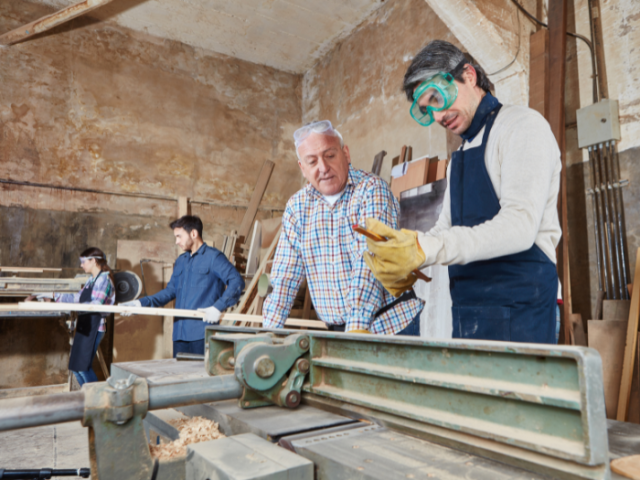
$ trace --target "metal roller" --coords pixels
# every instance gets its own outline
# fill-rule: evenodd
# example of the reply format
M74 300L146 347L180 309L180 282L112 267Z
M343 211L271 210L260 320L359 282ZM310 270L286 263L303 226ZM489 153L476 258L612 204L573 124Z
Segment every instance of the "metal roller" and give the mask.
M85 389L75 392L0 400L0 431L3 431L82 420L85 413ZM157 385L149 385L149 410L169 408L239 398L242 394L243 388L234 375L222 375L194 380L181 380L174 382Z

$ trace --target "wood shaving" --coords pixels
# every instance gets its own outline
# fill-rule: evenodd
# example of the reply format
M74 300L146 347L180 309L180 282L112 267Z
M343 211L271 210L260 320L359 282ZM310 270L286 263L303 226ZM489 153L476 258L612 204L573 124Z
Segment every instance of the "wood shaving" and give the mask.
M225 438L225 435L220 432L218 424L208 419L201 417L190 417L192 418L170 420L169 423L178 429L179 433L179 438L169 443L162 443L158 445L150 444L150 449L152 457L160 459L167 459L182 456L186 456L186 446L190 444L198 443L214 439Z

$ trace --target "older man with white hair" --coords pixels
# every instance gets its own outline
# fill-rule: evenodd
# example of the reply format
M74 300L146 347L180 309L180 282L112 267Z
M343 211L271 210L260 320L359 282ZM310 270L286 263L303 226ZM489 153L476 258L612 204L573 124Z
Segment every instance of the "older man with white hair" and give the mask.
M375 218L391 228L397 228L399 206L386 183L374 174L352 168L349 150L338 131L333 128L330 121L325 120L306 125L295 132L294 137L299 167L309 183L288 201L283 218L282 232L273 264L271 279L274 292L266 299L263 310L265 327L280 328L288 317L296 294L303 278L307 279L312 300L319 318L328 325L330 330L362 333L419 335L419 317L423 304L411 288L396 300L375 278L362 259L367 246L365 239L351 229L353 225L363 223L366 218Z

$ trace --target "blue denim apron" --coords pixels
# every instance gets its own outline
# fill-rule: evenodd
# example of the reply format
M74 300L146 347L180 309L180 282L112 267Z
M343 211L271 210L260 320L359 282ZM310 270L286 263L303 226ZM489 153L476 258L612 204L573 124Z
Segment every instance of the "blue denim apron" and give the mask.
M449 266L450 288L452 301L453 337L459 338L539 343L556 343L555 330L555 309L557 300L558 278L555 264L534 244L530 249L514 254L466 264ZM497 215L501 207L485 165L485 152L489 134L502 104L488 93L483 99L469 128L462 136L465 140L471 139L485 126L482 144L477 147L452 153L450 180L451 217L453 226L473 227L492 219Z

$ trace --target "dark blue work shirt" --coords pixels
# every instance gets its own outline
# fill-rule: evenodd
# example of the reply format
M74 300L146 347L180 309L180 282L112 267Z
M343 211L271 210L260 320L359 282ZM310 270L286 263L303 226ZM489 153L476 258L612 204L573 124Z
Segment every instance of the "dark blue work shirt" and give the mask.
M166 288L154 295L139 299L142 306L162 307L171 301L176 300L175 308L193 310L214 306L221 312L227 308L236 304L245 286L245 282L235 268L223 254L215 248L204 244L193 254L186 252L179 256L174 265L173 274ZM173 341L195 341L204 339L205 323L199 319L182 318L176 317L174 322Z

